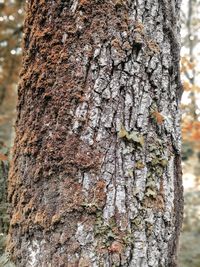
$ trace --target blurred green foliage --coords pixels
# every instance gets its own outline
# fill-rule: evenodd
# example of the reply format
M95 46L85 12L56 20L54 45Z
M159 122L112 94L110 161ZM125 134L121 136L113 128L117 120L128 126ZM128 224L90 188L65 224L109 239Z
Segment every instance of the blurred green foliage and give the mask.
M190 142L184 142L182 146L182 159L183 161L187 161L193 154L194 152L192 148L192 146Z

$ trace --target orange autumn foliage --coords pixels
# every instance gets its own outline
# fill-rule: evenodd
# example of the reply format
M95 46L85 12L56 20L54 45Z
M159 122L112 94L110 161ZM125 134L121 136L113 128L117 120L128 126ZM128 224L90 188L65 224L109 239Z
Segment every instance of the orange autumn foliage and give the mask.
M196 66L196 62L193 62L190 60L191 59L185 56L184 55L181 59L181 72L183 72L194 69Z
M195 142L196 145L200 147L200 121L184 121L182 125L182 131L183 141Z
M6 154L0 153L0 161L7 161L8 160L8 156L4 155Z

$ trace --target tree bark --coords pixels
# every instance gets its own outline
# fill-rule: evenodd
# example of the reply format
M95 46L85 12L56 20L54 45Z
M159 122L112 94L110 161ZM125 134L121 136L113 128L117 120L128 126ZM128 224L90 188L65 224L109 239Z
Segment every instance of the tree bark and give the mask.
M182 218L183 201L182 196L181 166L180 115L179 106L181 94L181 88L179 68L179 17L180 1L156 0L137 1L113 0L108 1L100 0L43 1L33 0L27 2L27 12L25 24L23 67L19 89L18 111L13 161L9 181L9 199L12 204L12 215L7 248L17 266L27 267L50 266L106 267L115 266L150 267L176 267L176 253Z

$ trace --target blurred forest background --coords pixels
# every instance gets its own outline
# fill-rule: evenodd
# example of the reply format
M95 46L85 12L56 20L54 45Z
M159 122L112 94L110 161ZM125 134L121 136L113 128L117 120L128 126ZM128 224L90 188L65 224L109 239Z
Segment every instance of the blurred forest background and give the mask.
M183 2L181 15L182 31L181 71L184 88L184 92L182 102L182 112L183 160L183 179L185 191L185 209L184 220L179 257L180 267L200 267L200 0L184 0ZM8 229L9 219L7 214L8 206L6 202L6 183L9 166L9 162L14 136L15 109L17 96L17 86L22 53L21 44L23 28L24 4L26 0L0 0L0 257L4 250L6 234Z

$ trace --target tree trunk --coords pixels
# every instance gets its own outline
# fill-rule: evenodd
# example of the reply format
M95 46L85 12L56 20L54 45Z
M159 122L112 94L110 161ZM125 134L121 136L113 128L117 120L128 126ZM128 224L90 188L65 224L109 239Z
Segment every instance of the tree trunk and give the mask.
M181 91L179 68L179 1L157 0L138 1L112 0L108 1L100 0L43 1L33 0L27 2L27 12L25 24L23 67L19 89L18 112L13 162L9 180L9 199L12 203L12 218L10 228L10 235L7 248L18 267L30 267L64 266L73 267L109 267L113 266L152 267L176 266L176 252L182 217L182 195L180 142L180 115L179 106Z

